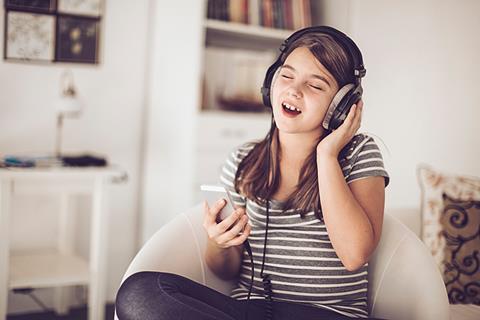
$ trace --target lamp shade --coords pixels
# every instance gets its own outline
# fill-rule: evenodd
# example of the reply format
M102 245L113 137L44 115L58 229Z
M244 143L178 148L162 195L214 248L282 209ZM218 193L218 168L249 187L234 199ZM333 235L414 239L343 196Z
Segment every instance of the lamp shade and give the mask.
M64 116L71 117L76 117L80 115L83 109L83 104L80 98L77 95L63 94L55 100L55 107L56 111Z

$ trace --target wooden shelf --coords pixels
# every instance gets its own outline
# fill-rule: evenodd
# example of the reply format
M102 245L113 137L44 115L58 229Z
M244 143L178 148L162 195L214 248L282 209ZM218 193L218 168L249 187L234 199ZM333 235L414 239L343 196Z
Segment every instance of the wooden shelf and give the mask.
M63 255L56 252L39 252L27 254L11 254L10 261L9 289L31 287L36 288L75 285L87 285L89 281L90 275L88 261L74 255Z
M288 37L293 31L293 30L278 29L265 27L256 25L251 25L239 23L222 21L221 20L205 19L205 27L208 29L231 34L239 34L246 35L251 37L264 38L275 39L281 41Z
M229 48L241 48L253 50L268 50L277 49L284 39L286 39L293 31L289 30L269 28L255 25L250 25L239 23L208 19L204 21L204 26L206 30L206 46L215 46Z

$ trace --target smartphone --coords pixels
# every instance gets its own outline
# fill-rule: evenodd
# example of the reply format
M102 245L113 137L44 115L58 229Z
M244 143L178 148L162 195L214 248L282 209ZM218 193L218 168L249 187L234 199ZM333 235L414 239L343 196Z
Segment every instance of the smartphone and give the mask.
M218 220L222 221L227 217L235 210L233 200L229 191L222 186L218 185L200 185L200 189L204 198L207 202L210 207L211 207L221 198L225 199L227 203L221 211L218 216Z

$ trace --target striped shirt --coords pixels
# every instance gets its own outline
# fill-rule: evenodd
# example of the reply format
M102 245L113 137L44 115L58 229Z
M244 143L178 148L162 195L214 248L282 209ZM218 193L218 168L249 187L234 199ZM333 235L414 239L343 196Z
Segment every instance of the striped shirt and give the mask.
M285 202L270 200L268 236L264 272L270 275L274 300L307 304L330 310L349 317L368 318L367 294L368 278L368 263L355 271L348 271L338 257L331 243L325 224L315 216L313 211L307 213L303 219L293 209L281 212ZM225 163L220 176L221 184L231 191L235 205L245 207L252 229L248 239L252 249L254 266L254 280L251 299L264 299L262 280L260 276L266 220L266 207L242 196L234 189L234 180L238 165L253 147L254 143L246 143L232 151ZM373 138L363 134L356 134L340 153L339 162L347 183L370 176L385 176L385 185L389 184L389 177L384 168L382 157L379 149ZM251 262L246 250L244 250L239 280L236 287L231 291L231 297L240 300L247 299L251 276Z

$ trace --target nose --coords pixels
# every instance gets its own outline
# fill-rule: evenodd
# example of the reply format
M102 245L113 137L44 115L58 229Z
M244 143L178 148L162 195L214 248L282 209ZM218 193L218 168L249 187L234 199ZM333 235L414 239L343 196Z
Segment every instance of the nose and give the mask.
M287 93L289 94L287 95L295 98L300 98L302 94L297 85L293 85L293 83L288 89Z

